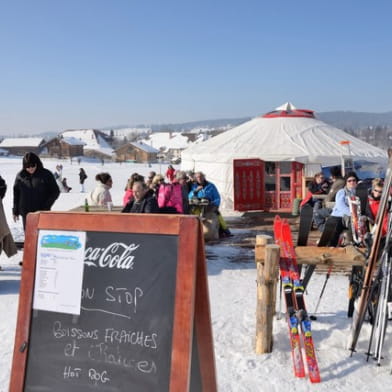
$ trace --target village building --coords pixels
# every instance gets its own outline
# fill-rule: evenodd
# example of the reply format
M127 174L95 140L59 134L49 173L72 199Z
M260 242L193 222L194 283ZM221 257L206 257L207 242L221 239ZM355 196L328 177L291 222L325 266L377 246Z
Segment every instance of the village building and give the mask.
M110 140L110 136L101 131L93 129L83 129L79 130L67 130L61 133L59 136L64 139L73 138L79 141L84 143L83 150L83 155L85 156L102 160L112 160L114 155L113 149L109 141Z
M85 143L79 139L72 137L60 137L62 136L51 139L47 142L45 146L47 150L47 155L51 157L64 158L70 158L74 157L83 156L84 152L83 150Z
M26 152L33 152L38 155L44 151L45 145L45 139L38 137L32 137L28 138L6 138L2 140L0 144L0 148L7 151L11 155L19 155L23 156Z
M323 168L339 164L348 160L358 164L351 166L356 170L359 165L374 164L377 170L385 169L387 162L387 152L371 145L339 129L316 119L313 110L296 109L290 102L262 116L257 117L208 140L191 146L181 153L181 169L186 170L203 171L208 179L216 185L221 195L221 208L242 211L260 210L291 211L295 199L304 197L306 178L312 176Z
M154 132L150 134L148 138L142 140L143 143L160 150L159 151L159 156L158 158L164 161L171 161L176 160L181 158L181 152L192 144L191 138L193 140L197 139L197 137L189 137L189 135L185 135L181 132L173 132L169 131L167 132Z
M148 162L157 162L157 156L160 151L142 142L132 142L124 145L115 150L116 161L123 162L135 162L139 163Z

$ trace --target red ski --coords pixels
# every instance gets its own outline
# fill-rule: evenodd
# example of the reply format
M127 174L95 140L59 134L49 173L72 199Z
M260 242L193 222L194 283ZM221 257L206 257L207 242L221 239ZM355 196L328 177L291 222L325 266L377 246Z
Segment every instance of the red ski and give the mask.
M280 273L286 306L286 316L289 329L289 334L292 356L295 377L305 377L305 370L302 356L299 329L299 321L296 315L295 306L295 301L293 284L290 275L289 266L285 257L280 257ZM279 216L276 216L274 222L274 228L275 242L282 247L283 242L282 231L282 222Z
M304 289L300 280L295 251L292 239L292 235L290 226L287 220L283 220L281 224L282 236L282 240L281 249L283 256L287 261L290 273L290 277L293 285L296 315L300 325L301 329L309 378L312 383L317 383L321 381L319 368L318 366L311 329L311 322L306 309L304 298Z

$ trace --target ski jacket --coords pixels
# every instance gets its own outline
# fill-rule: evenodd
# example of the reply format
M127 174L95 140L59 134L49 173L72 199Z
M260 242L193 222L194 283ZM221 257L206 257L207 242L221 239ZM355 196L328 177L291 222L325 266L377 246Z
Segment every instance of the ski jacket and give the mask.
M380 204L381 201L381 197L377 198L374 197L370 191L369 193L366 208L366 216L368 217L371 224L374 224L376 219ZM388 218L387 214L386 214L383 221L382 228L382 236L385 236L387 232Z
M351 214L348 199L348 197L353 196L355 196L355 190L351 191L349 191L345 186L344 188L339 190L336 195L336 198L335 205L332 211L331 215L337 217L350 216Z
M305 197L300 204L300 207L303 207L304 205L309 203L310 205L314 206L313 194L314 195L328 194L327 193L330 185L328 181L323 181L323 182L319 184L315 181L313 181L308 185L308 189L307 193Z
M14 196L13 205L13 215L18 216L26 216L29 212L42 211L49 211L61 192L51 171L37 165L37 169L32 175L24 169L19 172L16 177L13 189Z
M127 189L124 194L123 199L123 206L124 206L133 199L133 193L132 189Z
M157 199L159 208L169 207L173 207L177 213L184 213L183 207L182 192L182 186L178 183L174 183L172 184L162 184L159 186L158 195Z
M111 202L112 202L110 191L109 192L110 187L98 181L96 186L94 190L89 194L88 198L88 202L90 205L101 206L106 206L106 203Z
M84 183L87 178L87 176L85 172L80 171L79 176L80 184L84 184Z
M5 180L0 176L0 198L3 199L6 193L7 187Z
M201 190L197 191L196 190L201 184L196 183L192 185L192 189L189 194L188 197L189 199L196 198L194 197L201 199L208 199L213 206L219 207L220 203L220 196L218 191L215 185L214 184L207 181L205 181Z
M152 192L147 192L143 199L142 200L138 202L133 199L129 202L127 204L123 209L122 212L125 213L159 213L159 207L156 199Z
M169 167L166 172L166 176L170 182L174 182L173 181L175 177L175 169L171 167Z

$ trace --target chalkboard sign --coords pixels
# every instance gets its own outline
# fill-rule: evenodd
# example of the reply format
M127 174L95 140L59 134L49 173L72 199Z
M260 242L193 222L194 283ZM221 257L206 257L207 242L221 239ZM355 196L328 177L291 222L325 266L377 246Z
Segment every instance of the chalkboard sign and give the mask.
M10 390L15 391L131 391L216 391L216 384L204 249L200 224L197 218L177 215L64 213L46 212L28 215L20 300ZM62 257L64 265L70 265L74 250L81 246L81 293L78 291L80 307L69 310L61 308L76 293L78 273L62 276L69 271L56 267ZM36 288L43 282L49 287L51 278L53 282L65 281L65 300L51 299L52 292L48 289L43 293ZM47 308L38 305L41 296L49 296ZM82 241L67 232L82 233ZM52 307L51 302L58 302L61 310ZM39 268L43 265L44 273Z

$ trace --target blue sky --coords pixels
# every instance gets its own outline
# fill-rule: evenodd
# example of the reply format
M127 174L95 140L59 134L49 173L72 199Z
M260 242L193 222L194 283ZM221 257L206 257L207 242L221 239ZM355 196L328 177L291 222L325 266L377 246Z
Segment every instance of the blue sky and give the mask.
M321 112L335 110L383 112L392 110L392 42L392 1L361 2L346 0L313 1L211 0L122 0L12 1L0 0L0 134L58 131L70 128L98 128L106 126L177 122L262 115L289 100L298 108L308 108Z

